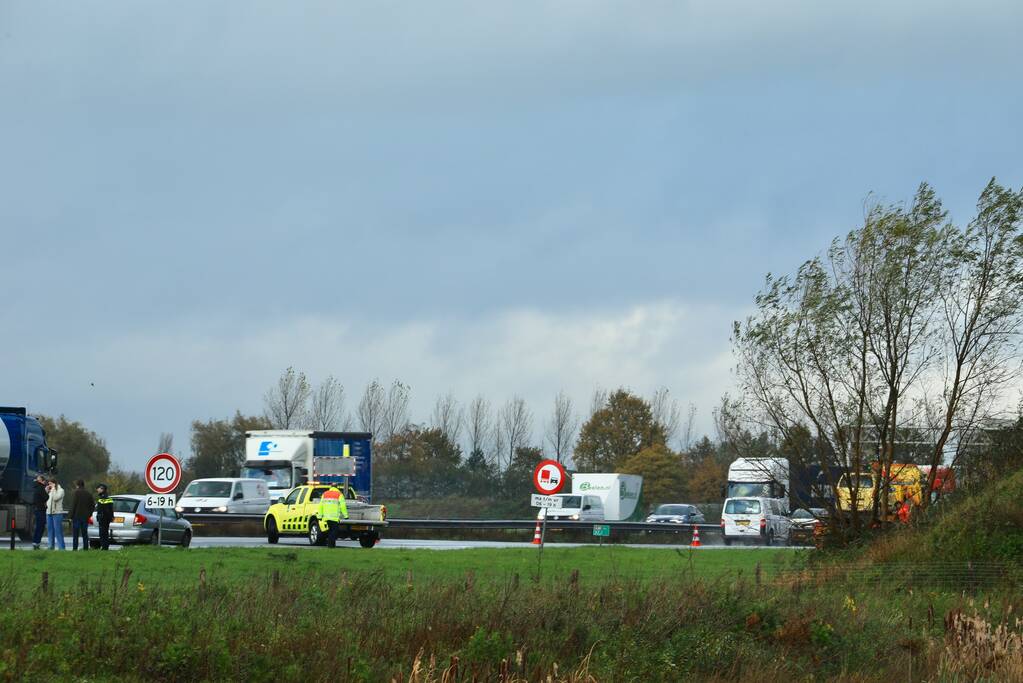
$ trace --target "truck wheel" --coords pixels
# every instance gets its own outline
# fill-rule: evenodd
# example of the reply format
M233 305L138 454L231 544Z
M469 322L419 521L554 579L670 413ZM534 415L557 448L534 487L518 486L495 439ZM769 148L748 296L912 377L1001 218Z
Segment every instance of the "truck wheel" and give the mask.
M364 534L359 537L359 542L361 547L366 548L370 548L374 547L379 538L378 534L372 533L367 533L369 534Z
M267 541L270 544L277 544L280 536L277 526L275 518L271 517L266 523Z
M326 540L324 534L321 533L318 522L315 518L310 518L308 533L309 544L314 546L323 545Z
M727 537L724 537L724 545L727 546L731 546L732 544L732 540Z
M90 539L89 541L89 545L90 549L100 549L101 545L100 541L96 539Z

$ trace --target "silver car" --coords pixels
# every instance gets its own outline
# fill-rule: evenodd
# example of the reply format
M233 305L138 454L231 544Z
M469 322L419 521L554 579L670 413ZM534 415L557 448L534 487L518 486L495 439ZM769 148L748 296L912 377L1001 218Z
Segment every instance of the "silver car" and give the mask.
M113 497L113 520L110 526L110 544L177 544L187 547L193 538L191 524L173 509L164 509L152 510L145 508L145 496L137 495L119 495ZM99 531L94 514L89 520L88 532L91 548L99 548Z

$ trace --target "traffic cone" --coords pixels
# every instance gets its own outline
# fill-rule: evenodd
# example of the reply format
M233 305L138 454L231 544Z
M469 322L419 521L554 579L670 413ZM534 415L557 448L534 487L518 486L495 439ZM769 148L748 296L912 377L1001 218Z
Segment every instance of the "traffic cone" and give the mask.
M699 531L698 527L693 527L693 534L691 543L691 547L700 547L701 545L699 535Z
M532 542L533 545L541 545L541 523L538 519L537 521Z

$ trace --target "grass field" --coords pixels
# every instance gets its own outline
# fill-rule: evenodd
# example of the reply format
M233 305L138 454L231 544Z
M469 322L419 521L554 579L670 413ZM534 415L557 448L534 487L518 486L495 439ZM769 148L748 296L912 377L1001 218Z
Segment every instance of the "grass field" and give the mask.
M869 563L871 582L831 572L842 567L826 554L777 549L688 551L603 547L545 549L542 580L535 581L537 549L418 550L282 548L180 549L140 547L105 553L22 551L0 554L0 590L7 601L0 613L0 680L19 681L400 681L406 683L657 681L915 681L1020 680L1023 676L1023 642L1012 620L1023 608L1018 584L992 583L965 591L956 586L927 584L918 577ZM1009 653L994 662L987 652Z
M183 584L194 585L200 569L204 569L208 581L229 584L268 580L275 569L282 580L314 576L337 577L342 572L373 574L394 582L421 581L464 579L468 573L480 580L504 582L518 574L521 580L532 580L537 572L538 549L532 548L445 550L412 549L408 550L339 548L331 550L305 547L264 549L248 548L155 548L144 546L109 552L24 551L0 555L0 570L19 583L41 581L42 572L48 572L48 581L55 590L70 589L84 580L120 578L125 567L131 569L133 579L148 585L175 586ZM609 578L651 580L689 576L707 579L753 577L759 564L762 578L803 565L806 552L777 549L721 549L696 551L615 547L561 548L549 546L544 548L541 578L544 582L559 583L576 571L582 583L606 582Z

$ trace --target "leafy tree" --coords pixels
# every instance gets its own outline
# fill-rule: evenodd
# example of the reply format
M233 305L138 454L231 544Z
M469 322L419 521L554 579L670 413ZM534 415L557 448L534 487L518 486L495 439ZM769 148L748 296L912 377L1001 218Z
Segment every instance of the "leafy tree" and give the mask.
M492 494L494 490L494 483L499 476L496 468L486 457L481 448L476 448L471 452L466 460L462 463L460 475L462 492L466 495L484 497Z
M246 416L237 411L232 419L212 419L204 422L199 420L193 421L191 441L193 455L185 464L186 469L196 478L229 476L237 476L245 460L245 433L250 430L271 429L271 424L267 418L258 416Z
M649 505L682 501L685 497L686 474L681 457L663 444L655 444L626 459L620 464L618 471L622 473L641 475L643 479L643 499Z
M108 472L97 476L91 480L86 480L91 493L96 485L102 483L107 485L111 494L145 494L150 492L141 473L122 469L115 466ZM182 486L188 483L183 479Z
M615 471L621 462L649 447L667 442L664 427L655 420L647 402L623 389L619 389L610 395L602 407L594 412L582 428L574 453L574 461L581 471Z
M71 421L62 415L55 419L47 416L37 416L45 432L48 445L58 452L58 471L61 482L66 486L77 479L90 480L98 475L107 471L110 465L110 454L103 439L77 421Z
M424 429L417 427L408 427L377 446L374 458L375 488L381 496L399 499L449 495L459 491L461 450L439 429Z
M504 497L513 498L519 497L528 498L529 494L535 492L532 481L533 472L539 462L545 459L541 448L535 447L521 446L516 449L508 468L504 474L503 493Z
M687 502L698 503L721 502L721 491L726 482L728 465L717 457L708 456L698 463L691 471L687 484Z

